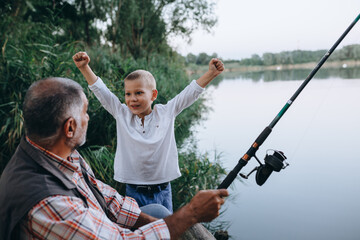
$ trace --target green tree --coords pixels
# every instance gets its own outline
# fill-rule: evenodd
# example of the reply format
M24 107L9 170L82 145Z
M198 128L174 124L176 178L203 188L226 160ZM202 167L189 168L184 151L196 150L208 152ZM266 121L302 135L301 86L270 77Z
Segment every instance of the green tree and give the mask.
M211 56L207 55L207 54L203 52L201 53L197 56L196 63L198 65L207 65L209 62L211 58Z
M263 63L261 57L257 54L253 54L251 57L251 65L263 65Z
M148 56L153 52L157 51L158 53L161 46L166 43L166 28L165 23L160 14L151 0L143 0L139 1L135 0L127 0L118 2L120 3L115 7L113 7L113 16L112 25L108 26L107 37L111 41L114 52L118 47L122 50L122 54L126 55L127 52L136 59L141 57Z
M189 63L195 64L196 62L197 56L191 53L189 53L188 55L187 53L186 59L186 63L190 64Z
M71 14L66 14L68 15L68 19L72 20L68 26L72 29L73 32L77 32L78 34L82 34L82 36L76 36L75 39L83 39L89 45L95 43L100 43L100 39L101 31L96 25L96 21L106 21L106 14L109 8L109 0L75 0L74 5L70 5L71 1L66 1L71 7L77 10ZM64 10L64 14L68 13L68 10Z
M104 21L106 16L107 8L106 0L77 0L73 1L67 0L55 0L51 1L31 0L24 1L18 0L12 1L6 0L0 7L3 12L17 18L14 22L21 20L36 23L41 23L46 24L51 23L53 30L52 34L62 37L59 41L65 41L70 38L83 41L89 45L100 42L101 31L95 24L96 21Z
M360 58L360 45L358 44L352 44L354 45L349 45L345 46L341 49L335 51L333 56L332 57L333 60L350 60L348 59L359 60Z
M271 53L264 53L262 56L264 65L268 66L276 64L275 59L275 54Z
M216 23L216 19L213 14L213 8L214 4L212 1L198 0L118 0L112 2L109 13L111 23L108 26L106 35L107 39L112 45L114 51L120 50L123 55L128 53L136 59L144 56L148 57L152 52L160 52L164 50L164 45L167 45L167 39L172 34L180 35L189 39L192 32L200 27L208 31Z
M354 60L360 60L360 45L358 44L356 45L352 45L353 47L353 56Z
M281 52L277 54L275 54L275 64L291 64L292 62L292 58L291 53L284 51L282 52Z
M211 58L218 58L218 54L217 53L213 53L210 57Z

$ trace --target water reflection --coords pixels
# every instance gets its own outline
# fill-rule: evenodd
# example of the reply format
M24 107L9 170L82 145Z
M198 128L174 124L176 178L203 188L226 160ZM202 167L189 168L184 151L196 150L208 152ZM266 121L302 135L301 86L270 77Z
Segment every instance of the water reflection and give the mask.
M223 77L227 79L250 79L254 81L272 81L279 80L283 81L294 80L304 80L308 76L312 69L295 69L291 70L276 70L272 71L250 72L226 72ZM331 77L335 78L350 79L356 79L360 78L360 68L340 68L338 69L320 69L314 77L318 79L327 79Z
M358 171L360 167L360 147L358 139L360 132L359 124L360 120L360 80L359 71L355 69L343 69L336 71L320 71L276 126L272 133L259 150L257 156L262 160L267 149L275 149L284 151L291 166L279 173L273 174L263 186L257 186L253 175L243 183L234 182L235 189L230 189L230 194L236 198L234 202L229 201L225 204L227 208L223 219L232 223L229 232L233 239L254 240L270 239L287 240L320 239L335 240L340 239L353 240L360 238L360 175ZM260 133L271 121L288 99L296 90L309 73L309 70L294 70L292 71L276 71L252 74L237 73L223 74L224 78L219 80L216 86L210 86L206 93L210 95L208 104L213 110L195 130L200 152L215 150L222 153L224 165L229 171L235 166L239 158L247 151L251 144ZM257 164L254 159L241 171L247 173Z

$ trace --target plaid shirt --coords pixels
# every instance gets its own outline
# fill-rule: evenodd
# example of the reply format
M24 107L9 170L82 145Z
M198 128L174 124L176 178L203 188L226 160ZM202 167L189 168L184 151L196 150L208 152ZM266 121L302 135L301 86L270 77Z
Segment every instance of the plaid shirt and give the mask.
M79 160L80 154L76 151L66 160L40 147L27 138L28 142L33 146L48 155L51 163L58 167L77 187L81 194L86 197L88 203L88 207L84 207L84 202L79 198L70 196L58 195L47 197L34 206L28 213L21 223L21 239L170 239L170 235L166 223L161 219L146 225L134 231L128 230L134 225L138 218L141 211L134 199L120 196L116 190L96 179L91 169L84 161L90 181L97 185L97 186L104 196L108 206L112 215L111 220L107 217L97 200L88 186L82 174Z

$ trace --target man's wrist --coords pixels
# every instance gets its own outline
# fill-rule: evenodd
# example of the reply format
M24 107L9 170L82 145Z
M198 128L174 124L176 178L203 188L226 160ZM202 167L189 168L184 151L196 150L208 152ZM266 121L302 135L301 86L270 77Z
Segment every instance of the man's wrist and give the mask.
M180 236L189 228L198 222L196 217L196 213L193 210L190 204L188 204L183 207L170 216L165 218L164 220L166 223L170 232L172 238L176 238Z
M136 229L142 226L155 221L158 220L157 218L153 217L142 212L141 212L136 222L133 227L134 228Z
M196 213L191 204L190 202L189 204L188 204L183 207L183 211L186 212L183 214L187 217L185 218L190 220L189 221L190 226L194 225L194 224L198 223L198 219L196 215Z

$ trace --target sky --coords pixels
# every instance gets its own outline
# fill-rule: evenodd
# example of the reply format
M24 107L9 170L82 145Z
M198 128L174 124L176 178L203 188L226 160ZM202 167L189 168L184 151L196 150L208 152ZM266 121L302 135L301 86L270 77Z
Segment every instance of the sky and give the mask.
M191 44L187 44L184 40L179 37L173 37L170 41L170 45L183 56L189 53L197 54L204 52L210 55L216 52L223 60L249 58L254 54L262 55L263 53L268 52L276 53L281 51L330 49L331 47L351 23L360 13L360 0L246 0L218 0L215 9L215 13L218 19L217 25L212 30L210 34L200 29L193 33ZM338 48L351 44L360 44L360 20L354 27L343 41Z

